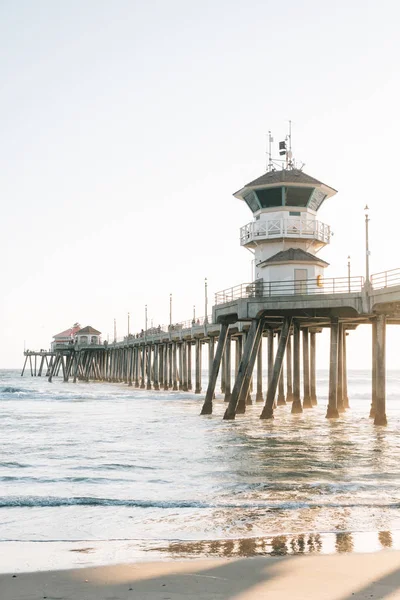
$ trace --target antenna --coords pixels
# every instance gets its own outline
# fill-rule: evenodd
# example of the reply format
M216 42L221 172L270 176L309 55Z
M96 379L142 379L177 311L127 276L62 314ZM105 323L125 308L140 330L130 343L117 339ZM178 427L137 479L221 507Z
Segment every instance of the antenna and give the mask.
M271 131L268 131L268 158L269 158L267 166L267 171L269 172L273 170L272 153L272 144L274 140L272 136Z
M284 141L279 142L279 152L280 156L284 156L285 166L286 169L290 169L294 168L295 164L292 158L292 140L291 127L293 121L289 120L289 132L286 136Z
M288 142L288 149L286 155L286 164L287 168L292 168L294 167L294 163L292 160L292 135L291 130L292 122L293 121L289 120L289 132L287 138L286 138Z

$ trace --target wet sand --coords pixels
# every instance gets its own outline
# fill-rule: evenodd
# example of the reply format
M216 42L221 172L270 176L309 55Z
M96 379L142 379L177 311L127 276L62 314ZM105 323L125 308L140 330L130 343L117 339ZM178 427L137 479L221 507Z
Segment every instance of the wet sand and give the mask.
M0 575L0 600L139 600L177 600L188 599L211 600L260 600L264 599L283 600L348 600L385 598L391 600L400 598L400 551L389 551L367 554L321 555L222 559L192 559L188 560L139 563L76 569L71 570L8 574Z

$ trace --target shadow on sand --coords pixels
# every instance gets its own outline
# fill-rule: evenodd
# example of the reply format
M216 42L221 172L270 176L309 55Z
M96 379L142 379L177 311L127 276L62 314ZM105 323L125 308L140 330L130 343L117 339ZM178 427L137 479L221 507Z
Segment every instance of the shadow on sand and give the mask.
M399 552L383 552L378 554L292 557L264 557L233 559L209 559L174 562L142 563L61 571L0 576L1 600L175 600L189 599L208 600L244 600L270 598L277 600L311 600L358 600L370 598L400 597L400 581Z

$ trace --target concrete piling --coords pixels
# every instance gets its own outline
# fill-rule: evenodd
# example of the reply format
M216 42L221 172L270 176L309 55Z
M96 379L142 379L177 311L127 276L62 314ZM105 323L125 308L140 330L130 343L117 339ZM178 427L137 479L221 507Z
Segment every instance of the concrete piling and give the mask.
M300 326L298 321L294 319L293 324L293 399L291 411L292 414L298 414L303 412L303 408L301 403L300 392Z
M316 332L311 330L310 335L310 388L311 402L314 407L318 404L317 400L316 389Z
M262 329L262 323L261 319L253 319L251 322L243 352L239 365L237 374L229 403L224 415L224 420L233 420L235 417L238 403L246 378L250 381L249 368L249 363L255 343L261 337Z
M376 323L376 402L374 422L375 425L387 425L386 408L386 316L381 314L377 316Z
M279 339L277 352L275 358L271 380L269 384L264 407L260 416L261 419L273 419L274 401L283 363L283 360L289 335L292 319L291 317L286 317L283 324L281 334Z
M303 408L312 408L311 394L310 387L310 367L309 344L309 335L308 328L304 327L302 330L303 348Z
M225 347L229 325L226 323L221 324L221 329L218 341L217 348L211 367L206 395L201 412L202 415L212 414L212 403L214 396L215 388L222 358Z
M326 418L338 418L339 414L337 406L337 394L338 372L338 348L339 326L338 318L334 317L331 320L330 351L329 385L329 397Z
M224 401L229 402L231 398L231 350L232 344L231 337L228 332L227 340L225 347L225 390Z

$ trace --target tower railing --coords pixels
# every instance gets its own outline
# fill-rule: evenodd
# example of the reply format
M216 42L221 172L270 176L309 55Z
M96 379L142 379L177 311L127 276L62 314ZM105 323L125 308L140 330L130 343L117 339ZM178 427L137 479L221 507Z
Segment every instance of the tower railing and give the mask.
M215 298L215 304L223 304L243 298L257 298L274 297L276 300L291 299L295 296L305 296L327 294L338 294L361 293L364 285L364 278L360 276L324 279L326 278L316 278L304 280L272 281L267 283L262 280L250 283L244 283L216 293Z
M319 221L295 217L287 217L287 218L253 221L240 228L240 244L244 245L252 241L266 239L272 239L281 237L292 238L315 239L327 244L329 243L331 234L329 226Z

